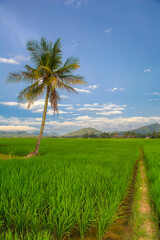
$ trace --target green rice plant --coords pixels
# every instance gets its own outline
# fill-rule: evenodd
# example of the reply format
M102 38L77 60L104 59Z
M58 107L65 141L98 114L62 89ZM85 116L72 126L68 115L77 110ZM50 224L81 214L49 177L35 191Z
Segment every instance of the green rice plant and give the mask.
M115 218L119 206L124 196L129 183L132 177L133 167L139 155L139 148L140 142L135 140L130 140L82 139L42 139L42 143L40 149L40 156L35 158L25 159L21 158L6 160L0 160L0 232L2 240L9 236L11 240L18 239L22 233L24 239L56 239L60 240L68 236L72 239L73 232L78 231L82 240L88 234L90 229L96 227L97 231L97 238L101 239L103 235ZM12 155L23 156L32 149L35 143L35 139L0 139L0 145L6 145L1 152L6 153L12 151Z
M36 235L32 233L26 232L26 234L25 235L21 233L22 234L18 234L17 232L14 233L10 230L7 231L7 232L0 234L0 239L7 240L23 240L21 239L26 240L55 240L55 239L48 231L44 231L36 234Z
M95 204L96 198L92 198L89 196L85 195L85 193L83 194L81 194L81 199L79 207L76 212L76 218L77 228L80 233L81 239L83 239L88 230L92 227L95 221Z
M159 219L160 215L160 147L159 149L160 144L160 140L158 139L154 140L147 140L143 146L145 158L145 161L147 169L147 173L149 181L150 189L150 196L155 206L158 216Z

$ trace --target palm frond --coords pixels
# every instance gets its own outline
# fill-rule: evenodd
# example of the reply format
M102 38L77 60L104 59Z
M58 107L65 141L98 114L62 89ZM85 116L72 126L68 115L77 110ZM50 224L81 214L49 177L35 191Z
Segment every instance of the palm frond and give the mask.
M58 69L59 70L55 71L55 74L61 74L59 75L68 74L72 74L72 72L76 70L76 69L80 67L79 63L79 59L77 58L71 57L67 59L63 66Z
M60 98L58 93L55 88L50 92L50 102L52 107L54 111L54 115L57 111L57 115L58 113L58 101L60 101Z
M67 57L66 63L65 61L64 66L70 65L74 64L79 66L79 58L74 58L76 57L72 56L68 58Z
M22 81L27 82L32 82L36 80L37 78L36 74L35 73L34 69L31 70L31 67L29 71L29 67L28 64L26 68L28 68L27 71L23 71L10 73L9 74L6 82L9 83L14 83Z
M37 66L42 65L43 65L43 63L41 57L42 53L41 48L39 42L34 40L31 40L27 42L26 46L27 50L31 53L30 54L32 60Z
M52 76L50 77L49 77L43 80L44 84L48 85L46 86L51 86L52 88L53 89L59 87L57 85L57 81L58 81L60 80L56 77Z
M36 70L36 74L40 77L43 77L46 76L44 77L48 76L48 77L52 75L52 72L50 68L46 66L41 66L43 65L39 66Z
M27 87L21 91L18 97L18 102L21 103L28 102L28 108L30 108L31 104L42 95L43 95L44 91L46 87L43 83L41 84L40 84L37 82Z
M54 44L51 55L50 56L50 61L49 65L52 70L57 70L61 65L62 67L62 53L61 49L62 47L61 42L59 37L56 42Z
M57 87L63 91L64 90L65 90L69 93L73 92L78 94L75 89L69 86L62 82L58 79L57 80Z
M49 42L45 39L47 38L42 37L40 42L41 50L42 52L49 53L51 51L52 47L52 42Z
M84 79L85 78L79 75L65 75L61 74L59 77L59 79L63 82L68 85L80 85L78 84L82 85L84 84L85 86L86 82Z
M60 38L59 37L55 43L54 42L53 51L53 55L55 56L59 56L57 55L62 56L62 51L61 50L62 46Z

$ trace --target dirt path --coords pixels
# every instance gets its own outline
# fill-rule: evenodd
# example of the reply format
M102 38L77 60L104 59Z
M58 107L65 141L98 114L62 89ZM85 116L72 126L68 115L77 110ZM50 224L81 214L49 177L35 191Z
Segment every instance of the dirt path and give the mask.
M135 211L134 215L136 212L135 218L132 219L136 222L132 223L136 226L135 228L134 239L137 240L158 240L159 238L157 235L157 227L153 220L154 215L153 211L151 207L151 204L149 196L149 190L148 183L145 166L144 161L144 155L142 149L141 150L140 154L139 169L139 178L137 181L137 199Z
M144 156L142 148L140 151L140 156L134 168L132 181L129 187L127 196L124 200L123 204L120 206L119 211L123 213L118 215L119 217L112 225L109 231L103 237L104 240L158 240L160 239L157 233L157 227L153 220L154 214L153 210L150 203L149 192L148 182L146 172L144 161ZM85 240L92 240L97 238L89 237Z
M0 152L0 159L3 160L11 159L11 156L7 154L1 154Z
M139 199L137 204L139 205L139 217L141 221L141 237L140 235L137 239L141 240L145 239L146 240L155 240L159 239L156 233L157 233L157 229L156 225L153 220L153 211L151 208L151 204L149 196L149 190L148 183L145 166L144 161L144 155L142 149L141 150L141 156L139 164L140 170L140 183L138 191L139 191Z

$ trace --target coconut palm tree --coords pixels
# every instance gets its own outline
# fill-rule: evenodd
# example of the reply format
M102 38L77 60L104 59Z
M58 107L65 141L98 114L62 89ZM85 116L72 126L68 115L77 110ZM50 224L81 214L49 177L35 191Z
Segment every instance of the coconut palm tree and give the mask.
M78 58L72 57L67 58L67 59L63 65L62 61L62 57L61 42L59 38L53 45L52 42L48 42L45 38L41 38L40 42L33 40L27 42L26 47L30 54L30 58L33 62L33 67L25 64L24 71L9 73L7 81L9 83L22 81L31 84L21 91L18 97L20 103L28 102L28 110L35 100L45 95L45 99L44 108L41 126L35 150L27 155L29 157L34 155L38 155L39 148L45 124L48 104L49 100L53 109L55 114L56 111L58 114L58 102L60 98L57 90L65 90L70 93L71 92L77 93L72 86L79 84L85 84L83 77L79 75L74 75L73 73L76 69L80 67Z

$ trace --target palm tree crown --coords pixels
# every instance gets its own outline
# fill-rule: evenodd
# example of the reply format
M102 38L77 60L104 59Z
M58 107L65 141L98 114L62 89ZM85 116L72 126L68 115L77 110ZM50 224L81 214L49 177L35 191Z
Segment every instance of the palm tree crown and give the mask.
M49 100L53 109L55 114L56 111L58 114L58 102L60 98L57 90L65 90L70 93L71 92L76 92L72 86L79 84L85 84L83 77L79 75L73 75L73 72L80 67L78 58L72 57L67 58L66 62L63 65L62 58L61 42L59 38L53 45L52 42L47 42L45 38L41 38L40 42L34 40L28 41L26 46L28 51L30 52L30 59L33 61L34 67L28 66L30 65L25 65L25 70L19 72L9 73L8 77L7 82L18 82L22 81L31 84L21 91L18 97L19 102L28 102L28 109L34 101L46 94L45 104L44 109L41 128L36 147L35 151L30 154L33 155L37 155L38 153L41 138L43 133L47 110L48 102Z

